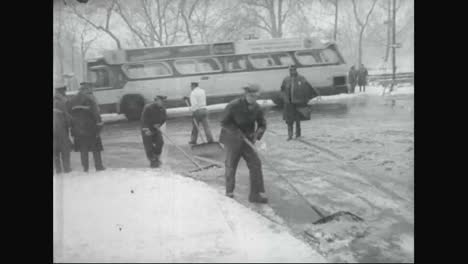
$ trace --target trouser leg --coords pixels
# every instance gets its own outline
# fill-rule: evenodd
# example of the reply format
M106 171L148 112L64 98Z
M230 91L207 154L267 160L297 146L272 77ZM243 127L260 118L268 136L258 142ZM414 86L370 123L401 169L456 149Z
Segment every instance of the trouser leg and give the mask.
M250 182L250 195L253 196L257 195L259 193L265 192L264 185L261 161L257 153L249 146L246 144L242 152L242 156L246 162L247 166L249 170Z
M195 144L197 142L198 134L198 130L196 126L195 122L199 122L195 119L197 118L192 118L192 127L191 138L190 142Z
M54 161L55 169L56 173L62 173L62 164L60 156L62 154L58 151L54 151Z
M288 139L291 139L293 135L293 122L289 122L287 123L288 131Z
M234 191L235 187L235 177L236 171L241 155L241 147L239 146L227 146L226 150L225 169L225 179L226 193L231 193Z
M63 169L65 173L67 173L71 171L70 158L70 151L68 150L64 150L61 152L61 156L63 165Z
M150 161L154 160L154 148L152 140L152 136L148 136L143 133L145 132L142 132L142 140L146 155L148 160Z
M297 120L296 123L296 137L300 137L301 135L301 129L300 120Z
M208 142L212 142L214 141L213 138L209 125L207 116L203 117L205 118L202 118L201 122L203 126L207 140Z
M105 169L104 168L102 160L101 153L100 151L93 151L93 155L94 163L96 171L101 170Z
M162 135L160 131L157 131L152 137L153 150L154 156L155 154L158 158L161 155L164 143L164 141Z
M89 168L89 161L88 150L81 149L80 152L81 163L84 171L87 172L88 172Z

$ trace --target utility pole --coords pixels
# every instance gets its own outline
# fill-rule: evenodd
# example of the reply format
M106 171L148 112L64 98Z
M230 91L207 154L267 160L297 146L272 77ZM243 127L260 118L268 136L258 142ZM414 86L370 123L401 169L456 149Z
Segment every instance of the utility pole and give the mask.
M395 84L396 74L396 50L397 46L396 39L396 0L393 0L393 16L392 20L393 24L392 29L392 34L393 38L392 43L392 69L393 67L392 74L392 84L390 90L391 91L393 91L393 88Z
M338 15L338 0L335 0L335 16L334 33L334 40L336 43L337 37L337 31Z

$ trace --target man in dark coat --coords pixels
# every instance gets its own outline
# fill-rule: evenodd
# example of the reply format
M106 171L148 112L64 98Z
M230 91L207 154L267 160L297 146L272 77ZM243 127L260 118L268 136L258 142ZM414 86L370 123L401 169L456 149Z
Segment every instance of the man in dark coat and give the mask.
M357 69L356 71L354 64L350 69L350 70L348 74L348 80L350 87L350 93L354 93L355 92L355 88L357 84Z
M263 175L261 161L255 150L244 141L245 138L254 144L256 140L260 140L266 129L266 122L263 111L256 102L259 95L260 86L253 84L244 87L245 93L242 97L230 102L225 108L223 117L221 122L222 128L220 136L220 142L225 145L226 153L225 167L226 189L226 195L232 198L235 185L235 176L238 163L241 157L246 161L249 170L250 182L250 190L249 201L257 203L267 203L268 199L264 195L265 190L264 188Z
M66 90L66 86L60 85L56 88L56 92L54 96L53 117L53 153L54 159L55 169L58 174L63 172L67 173L71 171L70 160L70 154L72 145L69 136L69 130L71 126L71 117L68 112L67 107L67 100L65 92Z
M365 89L367 84L367 80L368 72L366 68L365 68L363 64L361 64L357 74L358 78L359 91L361 92L361 91L365 92Z
M283 99L284 103L283 118L286 122L288 127L288 139L286 140L291 140L293 135L293 129L294 121L296 124L296 138L301 136L301 129L300 122L302 118L302 114L298 110L297 108L306 107L309 100L319 95L318 91L313 88L310 84L303 76L298 74L295 64L289 67L290 75L291 76L285 77L281 85L281 95Z
M82 166L85 172L88 172L89 166L89 152L93 152L94 163L96 171L106 170L102 162L101 151L103 151L103 147L100 135L102 129L103 123L100 115L98 106L92 95L92 83L82 82L79 93L70 100L70 112L73 118L72 135L74 138L74 147L75 151L80 152Z
M166 122L167 117L166 110L163 104L163 100L167 98L166 96L158 96L154 98L154 102L147 104L144 108L142 112L141 119L141 131L143 143L147 157L150 162L150 167L155 168L160 167L161 163L160 157L164 143L162 133L160 130L161 126Z

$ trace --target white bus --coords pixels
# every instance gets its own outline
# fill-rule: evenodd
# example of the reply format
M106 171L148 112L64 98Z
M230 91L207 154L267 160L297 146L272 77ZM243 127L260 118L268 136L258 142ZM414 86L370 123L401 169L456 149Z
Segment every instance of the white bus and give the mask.
M289 75L288 66L294 63L299 71L322 96L347 93L347 66L336 45L330 42L324 43L316 39L302 38L289 39L247 40L232 42L205 44L107 51L104 56L87 62L88 78L94 85L94 94L100 105L101 113L122 113L130 120L138 119L145 103L152 100L156 94L168 96L167 107L175 107L186 106L183 97L190 94L190 82L197 81L206 92L208 104L225 103L242 94L241 87L247 83L252 82L260 84L262 88L261 99L271 99L277 104L281 104L279 93L283 78Z

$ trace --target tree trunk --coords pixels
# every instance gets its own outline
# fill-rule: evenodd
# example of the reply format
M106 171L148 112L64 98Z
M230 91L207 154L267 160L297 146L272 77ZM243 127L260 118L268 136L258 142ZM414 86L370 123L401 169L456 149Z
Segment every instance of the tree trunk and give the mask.
M336 43L337 37L337 31L338 15L338 0L335 0L335 15L334 32L334 40Z
M358 65L361 65L362 61L362 40L364 31L364 27L361 27L361 30L359 35L358 52Z
M389 57L390 52L391 40L391 32L392 26L391 19L392 21L391 14L391 0L387 0L388 1L388 5L387 24L387 40L386 51L384 59L384 62L387 62Z

